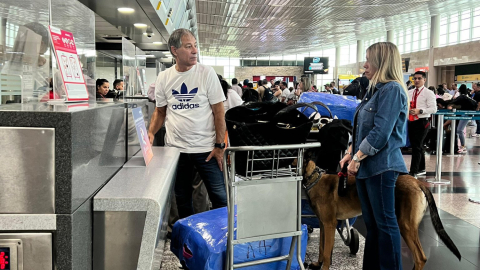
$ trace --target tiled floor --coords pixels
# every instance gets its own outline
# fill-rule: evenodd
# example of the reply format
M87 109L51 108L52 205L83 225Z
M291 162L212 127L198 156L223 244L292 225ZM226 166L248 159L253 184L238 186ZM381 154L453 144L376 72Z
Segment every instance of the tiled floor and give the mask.
M442 155L442 179L452 181L447 185L436 185L425 182L424 184L430 188L434 196L442 222L446 231L458 248L462 256L462 261L458 260L439 239L432 225L429 212L426 213L419 227L421 243L428 260L424 270L469 270L480 269L480 205L468 201L469 198L475 197L480 199L480 149L480 138L466 138L468 153L454 156ZM348 248L342 242L338 234L336 234L336 240L331 270L340 270L361 269L364 240L365 230L363 221L360 216L354 225L362 235L360 237L360 250L356 257L350 258ZM307 251L306 262L315 261L318 257L318 243L319 231L315 230L310 236ZM163 270L179 269L178 261L169 250L169 243L167 243L162 268ZM418 179L423 181L435 177L436 155L426 155L426 162L427 175ZM402 247L403 269L413 269L413 259L410 251L404 242ZM404 155L408 168L411 160L411 155Z

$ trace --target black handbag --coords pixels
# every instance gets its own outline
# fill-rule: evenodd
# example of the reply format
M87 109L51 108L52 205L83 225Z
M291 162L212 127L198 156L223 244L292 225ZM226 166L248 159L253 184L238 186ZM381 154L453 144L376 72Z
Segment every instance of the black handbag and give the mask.
M307 106L312 108L318 112L317 108L312 105L304 103L300 103L287 107L284 103L254 103L243 106L238 106L227 111L225 118L231 146L260 146L305 143L307 137L313 124L313 117L309 118L296 109ZM273 151L256 150L258 151L244 152L246 151L237 152L235 160L236 172L241 175L245 175L247 171L247 154L249 154L248 159L260 159L249 163L248 171L272 170L273 166ZM296 154L296 150L282 150L279 154L280 157L289 157ZM291 164L293 160L285 159L280 159L279 163L279 167L285 167Z

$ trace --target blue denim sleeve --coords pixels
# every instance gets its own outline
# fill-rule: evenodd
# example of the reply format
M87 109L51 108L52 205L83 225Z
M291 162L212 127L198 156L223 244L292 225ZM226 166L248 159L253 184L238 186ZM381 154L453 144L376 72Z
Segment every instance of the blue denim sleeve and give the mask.
M401 110L406 110L406 95L401 87L398 83L389 83L379 90L378 104L377 111L374 117L374 127L360 144L359 149L363 153L370 156L374 155L380 151L387 143L393 131L394 127L401 112Z

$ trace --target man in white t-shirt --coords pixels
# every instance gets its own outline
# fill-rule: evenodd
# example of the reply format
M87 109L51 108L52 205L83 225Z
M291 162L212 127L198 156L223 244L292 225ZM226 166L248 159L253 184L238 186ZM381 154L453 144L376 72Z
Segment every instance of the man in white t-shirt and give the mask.
M193 214L192 203L192 184L197 170L205 184L214 209L227 206L226 192L222 170L225 144L224 140L226 127L224 115L225 115L223 102L225 98L220 82L213 68L197 62L198 52L196 40L192 32L186 29L177 29L171 35L168 42L169 49L176 61L175 65L159 74L156 81L156 109L153 114L149 130L149 138L152 143L155 134L162 126L165 120L166 133L165 138L165 146L178 148L181 153L177 168L177 173L175 185L175 194L180 219Z
M287 97L290 95L290 89L289 91L287 82L282 81L280 84L280 88L282 91L281 98L281 102L287 103L286 102Z
M242 88L238 85L238 80L237 78L233 78L232 80L232 84L231 89L233 89L241 98L243 94L243 92Z

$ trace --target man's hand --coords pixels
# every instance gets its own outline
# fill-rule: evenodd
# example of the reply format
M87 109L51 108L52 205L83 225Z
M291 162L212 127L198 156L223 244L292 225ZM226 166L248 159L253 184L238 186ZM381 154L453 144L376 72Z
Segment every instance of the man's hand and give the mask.
M420 114L420 109L410 109L410 114L412 115L416 115Z
M148 136L150 144L150 146L152 146L154 141L154 134L150 132L148 132Z
M207 157L206 162L209 162L213 156L216 159L218 164L221 171L223 171L223 161L224 153L225 149L223 149L215 147L211 152L209 156Z

